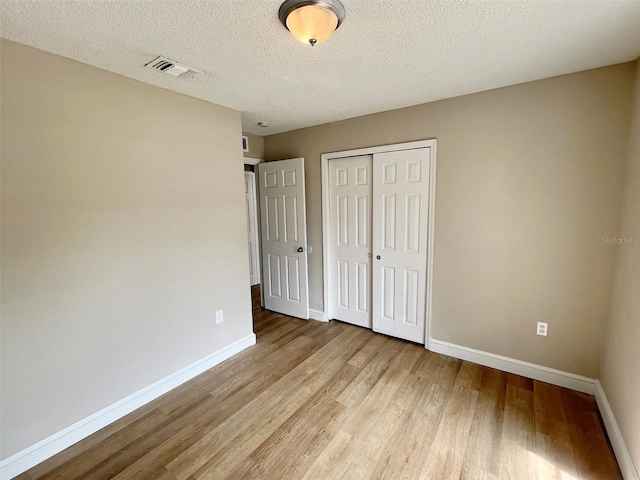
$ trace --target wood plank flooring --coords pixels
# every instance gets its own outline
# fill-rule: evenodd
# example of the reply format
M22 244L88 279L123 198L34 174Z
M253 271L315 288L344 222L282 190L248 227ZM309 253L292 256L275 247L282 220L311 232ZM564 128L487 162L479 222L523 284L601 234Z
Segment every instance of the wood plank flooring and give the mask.
M22 480L51 479L153 479L160 480L261 478L266 479L559 479L622 479L604 430L593 397L430 352L419 346L339 322L323 323L299 320L260 309L258 291L254 288L254 324L259 343L17 477Z

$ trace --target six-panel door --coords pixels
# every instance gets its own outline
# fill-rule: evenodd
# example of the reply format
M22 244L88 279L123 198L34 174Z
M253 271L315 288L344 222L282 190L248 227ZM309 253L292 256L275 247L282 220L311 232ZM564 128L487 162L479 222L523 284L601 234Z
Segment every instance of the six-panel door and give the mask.
M332 160L329 164L330 214L331 231L330 240L331 261L330 265L332 309L328 315L332 318L368 328L372 328L371 309L371 226L372 214L371 201L372 179L372 155Z
M304 160L300 158L258 164L259 178L263 277L264 303L266 309L305 319L309 319L306 214L304 172Z
M425 342L425 307L427 260L429 178L430 148L416 149L374 154L373 164L373 330L382 333L420 343Z

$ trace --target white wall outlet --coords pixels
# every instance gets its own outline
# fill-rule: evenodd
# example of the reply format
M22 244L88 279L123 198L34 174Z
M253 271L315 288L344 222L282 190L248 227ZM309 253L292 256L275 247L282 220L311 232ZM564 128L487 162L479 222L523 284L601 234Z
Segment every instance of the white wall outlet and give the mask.
M537 322L537 335L543 336L547 336L548 328L548 324L543 322Z
M223 323L223 310L217 310L216 313L216 324L220 324Z

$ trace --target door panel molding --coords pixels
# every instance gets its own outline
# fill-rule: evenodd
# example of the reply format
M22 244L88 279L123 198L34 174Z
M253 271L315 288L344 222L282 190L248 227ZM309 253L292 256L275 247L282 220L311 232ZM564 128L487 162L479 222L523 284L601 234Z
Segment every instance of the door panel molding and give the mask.
M428 165L429 172L422 171L422 164L407 167L404 180L411 182L417 182L428 174L429 182L427 203L428 207L427 234L427 261L425 303L425 333L424 344L426 348L430 349L432 340L431 333L434 245L435 205L437 153L437 139L419 141L370 147L322 154L321 159L323 254L323 298L325 315L328 319L332 319L330 308L332 304L331 292L333 287L331 283L330 267L331 255L330 241L332 233L330 206L330 172L329 165L331 160L368 155L373 155L383 153L426 148L430 148L430 161ZM385 180L389 182L397 182L399 172L390 170L385 173ZM398 247L410 249L412 242L408 236L403 235L403 243ZM405 272L398 272L401 280L405 280ZM408 205L406 201L403 197L403 204ZM405 214L413 213L408 210ZM413 233L407 230L407 234ZM405 320L410 322L409 317Z

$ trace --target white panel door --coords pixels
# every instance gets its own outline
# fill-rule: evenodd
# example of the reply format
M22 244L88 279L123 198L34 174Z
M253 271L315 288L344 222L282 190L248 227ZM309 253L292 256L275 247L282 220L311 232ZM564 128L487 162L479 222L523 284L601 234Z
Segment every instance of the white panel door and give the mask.
M425 306L427 259L429 180L431 148L415 149L375 154L373 164L373 256L373 330L382 333L420 343L425 343Z
M248 243L250 274L250 283L252 286L260 283L260 268L258 242L258 232L255 176L254 172L244 172L245 178L245 191L246 207L247 225Z
M262 254L264 303L265 309L304 319L309 319L306 214L304 171L304 158L294 159L263 163L258 165L260 199Z
M332 160L329 164L330 216L331 227L330 240L331 261L330 265L331 305L330 317L360 326L372 328L371 311L371 231L372 209L371 202L372 180L372 155L366 155Z

